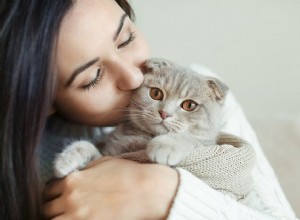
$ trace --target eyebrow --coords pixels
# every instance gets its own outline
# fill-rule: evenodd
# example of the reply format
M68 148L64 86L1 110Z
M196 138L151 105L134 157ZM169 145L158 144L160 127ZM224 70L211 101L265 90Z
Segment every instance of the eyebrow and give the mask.
M118 37L124 25L125 18L128 16L125 12L125 14L123 14L120 20L119 25L114 36L113 40L114 40L115 42Z
M77 76L78 75L88 68L94 64L99 61L100 58L98 57L76 68L73 72L71 76L67 82L65 86L65 87L69 87L75 79Z
M65 87L69 87L78 75L91 66L100 60L100 59L101 58L97 57L80 66L75 69L66 84ZM124 25L125 18L128 16L126 13L122 15L120 20L119 23L118 27L114 35L113 40L116 41Z

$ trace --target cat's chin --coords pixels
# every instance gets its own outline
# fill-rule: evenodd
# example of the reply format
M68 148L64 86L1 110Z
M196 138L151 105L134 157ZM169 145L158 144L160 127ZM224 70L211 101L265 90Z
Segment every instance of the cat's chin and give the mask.
M169 130L164 124L160 123L161 124L155 124L151 126L151 128L152 132L156 135L160 135L164 134L169 133Z

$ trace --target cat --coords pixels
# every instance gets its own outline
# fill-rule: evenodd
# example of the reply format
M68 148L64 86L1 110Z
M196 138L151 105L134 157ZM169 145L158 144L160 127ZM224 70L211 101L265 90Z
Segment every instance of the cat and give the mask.
M195 148L212 145L216 144L218 134L220 129L221 113L229 88L226 84L217 78L205 76L194 72L190 69L176 64L167 60L157 58L148 60L145 64L144 69L144 81L142 85L133 92L130 105L128 111L128 116L126 120L118 125L114 131L110 134L104 146L100 147L96 147L88 141L77 141L66 147L62 153L57 156L54 162L54 176L60 178L65 176L74 171L84 168L86 164L100 157L109 155L113 156L140 150L145 150L150 161L171 166L175 166L181 161Z

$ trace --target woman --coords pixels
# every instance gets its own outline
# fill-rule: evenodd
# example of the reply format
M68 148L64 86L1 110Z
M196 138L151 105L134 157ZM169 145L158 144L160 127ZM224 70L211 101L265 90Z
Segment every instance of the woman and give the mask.
M1 1L1 68L1 123L1 202L1 219L41 219L43 214L46 219L207 219L291 219L295 217L283 195L274 175L260 150L259 145L239 106L230 95L225 106L222 129L245 138L255 146L258 156L258 166L254 175L256 187L246 203L255 209L250 208L228 198L210 188L187 172L180 169L176 170L160 165L143 165L130 161L111 158L104 158L92 164L85 170L73 173L62 180L49 183L44 191L45 201L42 207L41 194L42 186L38 169L38 155L40 155L43 178L48 179L47 169L55 151L60 149L66 140L83 137L97 139L101 134L97 128L85 127L67 122L65 119L80 124L92 126L104 126L117 124L123 117L122 109L128 105L131 91L141 85L143 78L141 67L148 56L148 48L143 37L130 20L132 13L126 0L83 0L79 1L55 0L32 0L30 1ZM209 74L208 70L200 69Z

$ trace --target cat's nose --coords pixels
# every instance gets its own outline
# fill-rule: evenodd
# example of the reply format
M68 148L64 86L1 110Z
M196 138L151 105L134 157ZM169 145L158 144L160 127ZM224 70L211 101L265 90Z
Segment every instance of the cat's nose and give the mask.
M167 118L167 117L171 117L172 116L167 113L163 111L159 111L159 113L161 117L163 120Z

